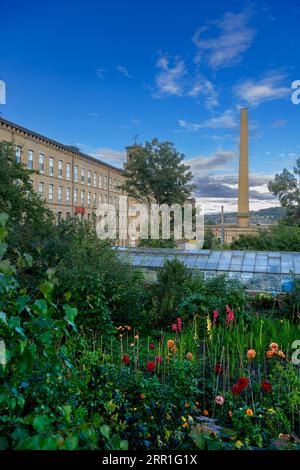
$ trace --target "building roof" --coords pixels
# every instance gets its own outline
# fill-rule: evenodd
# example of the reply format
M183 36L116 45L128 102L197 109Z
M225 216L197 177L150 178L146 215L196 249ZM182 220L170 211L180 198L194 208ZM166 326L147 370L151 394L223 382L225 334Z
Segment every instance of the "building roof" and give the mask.
M65 152L75 155L114 170L120 173L123 173L123 170L101 160L79 151L73 146L68 146L50 138L36 132L28 129L17 124L0 117L0 125L4 125L6 127L11 127L18 131L22 133L28 134L36 139L45 141L45 142L54 146L58 147Z
M239 280L245 285L248 290L258 291L281 292L284 290L283 285L287 280L291 279L294 275L300 279L300 252L261 251L219 250L208 250L204 249L198 250L163 249L143 248L133 248L117 247L119 255L130 263L135 267L144 270L152 270L156 271L162 268L166 260L176 259L184 264L186 267L194 272L203 272L206 278L222 274L231 279Z

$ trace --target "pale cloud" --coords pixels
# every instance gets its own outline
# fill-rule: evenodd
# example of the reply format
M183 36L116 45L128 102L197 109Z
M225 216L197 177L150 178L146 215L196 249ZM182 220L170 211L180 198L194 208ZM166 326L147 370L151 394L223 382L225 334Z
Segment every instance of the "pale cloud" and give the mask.
M280 128L285 127L287 122L285 121L287 120L281 119L277 119L279 120L275 120L271 125L271 128Z
M223 169L236 160L237 156L236 152L232 150L224 150L220 149L211 155L208 156L202 155L197 156L191 159L186 160L186 162L190 167L193 174L195 176L204 172Z
M198 75L194 83L187 93L187 95L195 98L201 95L205 96L204 97L205 105L208 110L219 105L218 94L212 82L206 78L202 76Z
M85 113L85 116L90 117L99 117L99 113L95 112L87 112L89 113Z
M218 94L212 82L198 72L195 75L188 72L186 62L179 56L171 58L166 54L160 56L156 63L156 66L159 70L155 77L155 83L156 89L152 96L155 98L160 98L170 96L198 98L203 97L205 106L209 109L219 105Z
M132 78L132 76L129 72L127 68L128 67L126 67L122 65L118 65L117 67L117 71L124 76L128 78Z
M255 29L249 26L250 21L253 13L249 8L239 13L234 13L226 12L222 18L210 23L209 25L202 27L194 34L193 41L198 50L194 60L198 64L203 60L214 70L235 65L241 61L244 53L248 50L252 43L256 33Z
M97 158L108 163L115 165L119 167L122 167L123 163L125 163L126 159L126 155L125 151L120 151L109 148L98 148L91 152L89 152L89 155L95 158Z
M97 77L103 79L106 72L106 69L102 68L98 68L97 67L96 72Z
M160 57L157 61L156 65L160 72L156 75L155 80L157 91L153 96L158 97L169 95L182 96L184 92L185 85L184 80L187 74L186 66L184 61L179 56L175 57L172 64L170 64L170 59L165 55Z
M192 132L198 131L201 129L207 129L209 128L214 129L218 128L225 129L232 129L237 127L238 123L235 116L233 112L229 109L222 114L211 118L204 121L200 123L192 123L186 120L178 119L179 126L187 131Z
M235 95L245 103L252 106L256 106L263 102L264 102L287 97L291 92L290 87L286 85L286 76L283 72L273 71L275 72L270 72L258 80L248 79L237 84L234 88Z

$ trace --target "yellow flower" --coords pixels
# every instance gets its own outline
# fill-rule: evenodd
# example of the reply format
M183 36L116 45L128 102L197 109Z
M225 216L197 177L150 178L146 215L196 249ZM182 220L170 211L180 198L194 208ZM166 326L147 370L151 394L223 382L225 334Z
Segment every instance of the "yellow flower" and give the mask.
M188 422L183 422L185 423L181 426L184 428L185 428L189 426Z
M235 442L236 447L241 448L243 445L242 441L238 440Z
M272 408L267 409L268 412L274 414L272 413L276 413L274 409Z
M59 380L63 379L62 378L59 374L58 379Z
M252 409L248 408L246 411L247 416L253 416L253 412Z
M182 421L185 422L187 421L185 417L183 416L181 416Z
M211 338L211 333L212 323L210 318L208 314L206 319L207 327L207 333L209 338Z

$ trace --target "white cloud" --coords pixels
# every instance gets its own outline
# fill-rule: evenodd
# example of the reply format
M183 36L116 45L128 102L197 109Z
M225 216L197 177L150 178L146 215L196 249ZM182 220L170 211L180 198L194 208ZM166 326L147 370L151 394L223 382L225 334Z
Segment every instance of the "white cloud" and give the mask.
M213 83L206 78L202 76L198 76L195 81L195 82L187 93L188 96L194 97L198 97L199 95L203 95L205 99L205 105L208 110L214 107L219 105L218 94L214 87Z
M91 117L99 117L99 113L95 112L88 112L84 114L86 115L84 116Z
M122 65L118 65L117 67L117 71L123 75L124 76L128 78L132 78L132 75L131 75L126 67Z
M160 98L166 96L175 96L180 97L184 96L193 98L204 97L204 103L207 108L210 109L218 105L218 94L212 82L210 81L200 73L196 73L196 77L189 73L185 62L181 57L177 56L171 59L165 54L160 56L156 63L156 67L160 70L155 77L156 92L152 96L156 98Z
M156 65L160 71L155 77L155 81L157 92L154 96L159 97L166 95L182 96L184 88L184 80L187 74L185 63L180 57L175 57L172 65L170 65L170 59L166 56L161 56L157 61Z
M279 120L275 120L271 125L272 128L280 128L285 127L287 122L285 121L287 120L281 119L277 119Z
M218 116L213 117L200 123L192 123L182 119L178 119L179 126L185 129L185 130L193 132L198 131L201 129L208 128L217 129L215 128L231 129L236 128L238 125L236 118L232 111L233 110L227 110L222 114Z
M126 160L126 154L124 151L120 151L108 148L99 148L89 153L89 155L95 158L97 158L108 163L121 167Z
M250 79L241 82L234 87L234 91L237 97L246 103L252 106L256 106L263 102L283 98L289 95L291 91L289 86L287 86L285 81L286 77L284 73L275 71L269 73L257 81Z
M214 70L235 65L241 61L244 54L251 45L256 34L256 30L248 25L252 15L252 11L248 9L238 13L232 13L228 12L220 19L213 22L209 25L198 29L193 38L193 41L196 46L198 51L195 57L195 61L198 65L203 59Z
M106 71L106 69L102 68L98 68L97 67L96 72L97 77L103 79Z

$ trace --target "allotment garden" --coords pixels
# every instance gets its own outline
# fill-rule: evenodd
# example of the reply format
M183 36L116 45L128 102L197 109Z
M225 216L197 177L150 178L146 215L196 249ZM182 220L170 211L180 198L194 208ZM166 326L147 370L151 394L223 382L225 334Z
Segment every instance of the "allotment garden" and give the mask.
M55 225L39 198L31 190L26 172L15 165L9 155L2 159L0 151L0 164L7 169L1 174L0 197L0 449L58 450L99 449L105 450L150 449L166 450L221 449L235 450L272 449L298 449L300 442L300 403L299 350L300 330L299 322L300 302L299 287L296 281L293 292L278 297L265 294L249 295L237 281L229 281L221 276L206 280L201 275L193 276L180 261L167 261L159 272L156 284L147 284L141 272L128 265L108 243L97 238L93 224L70 218Z

